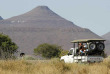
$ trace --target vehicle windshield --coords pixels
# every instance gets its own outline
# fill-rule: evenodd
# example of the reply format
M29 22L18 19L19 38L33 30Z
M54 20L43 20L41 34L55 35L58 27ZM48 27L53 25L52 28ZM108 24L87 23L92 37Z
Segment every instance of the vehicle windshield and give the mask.
M68 55L72 55L73 54L73 50L70 50L68 54Z

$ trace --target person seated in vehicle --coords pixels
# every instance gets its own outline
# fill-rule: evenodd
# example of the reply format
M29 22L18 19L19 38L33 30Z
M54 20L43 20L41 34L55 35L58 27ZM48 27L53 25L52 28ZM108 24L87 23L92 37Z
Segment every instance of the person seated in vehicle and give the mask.
M84 45L84 52L86 56L88 51L87 45Z
M79 49L83 49L84 47L85 46L81 43L79 43Z
M80 55L84 55L85 53L83 49L80 49L80 54L79 52Z
M80 56L82 54L84 54L84 45L81 43L79 43L79 52Z

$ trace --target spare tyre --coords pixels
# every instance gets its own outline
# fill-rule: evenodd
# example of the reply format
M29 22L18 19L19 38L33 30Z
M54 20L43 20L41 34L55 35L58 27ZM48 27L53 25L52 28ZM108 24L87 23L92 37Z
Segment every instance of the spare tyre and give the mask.
M97 44L97 48L99 51L103 51L105 47L104 43L99 43Z
M88 44L88 47L89 51L92 51L96 49L96 44L91 42L91 43Z

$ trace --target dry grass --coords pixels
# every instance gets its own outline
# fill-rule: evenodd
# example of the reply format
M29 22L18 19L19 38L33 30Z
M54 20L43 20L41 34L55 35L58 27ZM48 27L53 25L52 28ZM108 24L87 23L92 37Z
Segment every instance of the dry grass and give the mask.
M34 61L17 60L12 60L4 61L0 61L0 74L110 74L110 59L105 59L102 63L88 64L78 64L74 63L70 64L66 64L55 59L51 60L47 60L49 61L42 60L44 61L37 60L39 61L35 60L37 61L33 60Z

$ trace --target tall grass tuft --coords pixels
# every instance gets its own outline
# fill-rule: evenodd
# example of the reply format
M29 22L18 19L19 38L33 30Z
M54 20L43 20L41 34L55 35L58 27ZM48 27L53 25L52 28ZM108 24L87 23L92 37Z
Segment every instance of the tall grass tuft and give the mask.
M53 59L49 60L28 60L30 61L26 60L6 60L8 61L1 60L0 63L0 74L110 74L110 59L106 59L102 62L101 63L87 64L79 64L75 63L69 64L71 63L65 63L58 60L60 59Z

